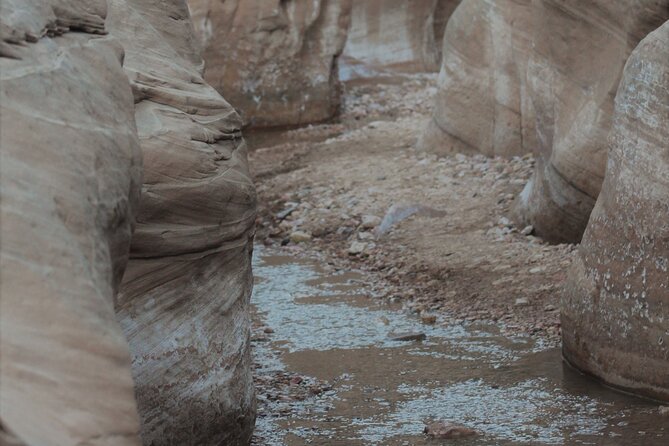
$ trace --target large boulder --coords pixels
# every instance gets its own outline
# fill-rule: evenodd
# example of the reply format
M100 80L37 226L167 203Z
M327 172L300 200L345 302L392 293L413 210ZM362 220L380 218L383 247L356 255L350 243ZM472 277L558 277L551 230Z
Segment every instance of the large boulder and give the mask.
M335 114L339 105L337 58L344 46L350 16L351 0L231 0L223 2L216 0L189 0L196 29L203 44L206 67L205 79L241 111L245 124L256 127L297 125L326 120Z
M248 444L254 423L254 395L250 369L250 327L248 307L252 284L251 255L255 216L255 191L248 172L245 145L240 133L241 119L233 109L202 77L202 62L185 0L110 0L109 28L127 50L124 65L131 82L136 104L135 116L144 158L144 181L140 210L131 248L130 260L118 299L118 316L131 347L137 398L142 421L142 438L145 444L220 445Z
M565 358L577 367L614 385L653 397L669 401L669 21L642 41L627 61L616 99L605 180L588 225L562 305L563 350Z
M530 152L536 144L534 125L534 117L525 79L526 67L531 41L531 0L463 0L448 21L443 42L443 53L433 114L418 143L420 149L442 155L458 152L465 153L482 153L489 156L513 156Z
M141 154L135 127L132 92L121 66L123 50L115 39L103 35L106 9L104 0L3 0L0 4L0 181L1 237L0 274L0 444L55 445L139 445L139 422L133 390L128 344L114 314L114 299L127 261L132 227L141 185Z
M346 43L340 62L340 73L343 80L358 77L371 77L388 72L432 72L440 70L441 42L447 21L460 0L369 0L354 2Z
M533 3L534 26L532 50L528 64L527 77L536 116L538 141L536 154L537 162L534 174L519 198L516 207L516 218L522 225L531 224L538 235L552 242L578 242L581 238L600 190L606 164L608 135L611 127L614 98L624 64L631 51L641 39L669 18L669 0L592 0L538 0Z

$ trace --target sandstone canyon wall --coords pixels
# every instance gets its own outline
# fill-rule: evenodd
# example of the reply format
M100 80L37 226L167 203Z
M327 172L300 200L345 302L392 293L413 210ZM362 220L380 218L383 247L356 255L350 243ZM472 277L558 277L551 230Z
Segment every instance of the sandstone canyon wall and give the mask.
M536 144L532 106L525 79L526 66L531 42L532 0L464 0L456 9L446 27L443 45L441 68L438 79L438 90L435 100L433 115L418 143L420 149L443 155L456 152L481 153L491 156L506 156L521 155L531 151Z
M359 77L372 77L387 72L429 72L438 71L441 57L441 42L446 22L460 0L370 0L354 2L345 46L340 61L340 76L342 80Z
M126 52L125 65L135 97L135 115L144 158L144 183L136 230L133 236L129 263L118 300L118 316L131 347L137 398L142 422L142 438L145 443L154 445L169 444L225 445L248 444L254 423L255 405L250 369L249 319L248 310L252 281L250 266L255 217L255 191L248 173L245 144L241 136L241 119L231 106L202 78L202 63L185 0L110 0L109 30L122 42Z
M606 165L608 136L611 128L613 103L625 61L639 41L669 18L669 0L628 0L622 1L541 0L533 2L533 44L527 71L528 84L536 116L538 143L536 151L537 164L533 176L520 196L516 208L516 218L521 225L532 224L536 234L552 242L579 242L588 222L588 218L600 191Z
M321 121L331 118L337 111L339 104L337 59L345 43L351 8L351 0L231 0L223 2L216 0L189 0L195 26L204 48L204 58L207 64L205 79L231 102L233 106L241 111L245 124L256 127L289 126Z
M3 0L0 5L0 148L1 211L0 326L0 440L1 444L54 445L139 445L139 422L133 390L128 344L114 316L114 298L125 267L141 182L141 154L135 127L132 94L121 65L123 50L115 39L103 35L106 7L104 0L69 1Z
M585 234L562 305L563 348L565 357L579 368L597 376L612 384L657 398L669 400L669 21L642 41L628 60L616 98L605 180Z
M4 444L51 445L133 445L144 444L248 444L254 420L254 401L249 364L249 324L247 308L251 290L250 258L255 214L255 192L248 174L245 145L240 133L241 120L231 106L202 79L202 64L185 0L87 0L7 0L0 3L0 69L1 87L0 141L2 146L0 350L0 442Z

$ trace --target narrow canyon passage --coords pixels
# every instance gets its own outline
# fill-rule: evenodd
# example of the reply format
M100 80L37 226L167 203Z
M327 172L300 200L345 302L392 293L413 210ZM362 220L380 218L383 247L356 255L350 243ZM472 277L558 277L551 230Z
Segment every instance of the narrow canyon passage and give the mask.
M429 111L429 91L433 76L408 76L376 85L360 83L346 85L343 115L339 122L286 131L249 135L251 161L261 199L261 217L254 255L253 332L254 377L258 396L258 416L254 438L255 445L397 445L436 444L422 433L426 424L439 419L476 429L478 436L458 440L458 444L630 444L642 437L647 445L666 445L669 429L656 403L618 393L571 369L562 362L559 346L558 292L573 254L574 245L546 245L526 228L514 228L505 216L512 196L522 187L533 162L529 157L507 160L461 155L434 161L414 149L415 136ZM408 334L424 340L394 340Z

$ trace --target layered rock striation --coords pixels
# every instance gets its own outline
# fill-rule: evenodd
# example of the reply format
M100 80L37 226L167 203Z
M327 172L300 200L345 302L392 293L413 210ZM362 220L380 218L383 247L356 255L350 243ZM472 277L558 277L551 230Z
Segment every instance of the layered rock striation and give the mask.
M351 0L318 0L312 1L288 0L234 0L222 2L215 0L189 0L195 27L203 45L206 68L205 79L224 96L240 111L246 125L254 127L276 127L298 125L326 120L334 116L338 109L340 99L338 77L337 59L343 49L350 18Z
M605 180L582 242L562 304L563 355L575 366L614 385L659 399L669 400L669 21L642 41L627 61L616 98Z
M255 217L255 190L248 172L245 143L241 136L241 119L231 106L202 78L202 63L186 3L181 0L110 0L109 28L126 49L125 65L135 98L135 116L144 159L144 180L140 210L130 252L130 262L124 278L117 306L119 320L129 341L133 357L133 372L142 424L142 438L146 444L248 444L254 423L255 403L250 370L250 324L248 310L252 281L250 266Z
M532 0L463 0L455 10L446 27L443 42L442 60L438 80L438 87L433 113L418 143L420 149L442 155L454 153L482 153L489 156L509 156L520 155L530 152L536 144L534 115L526 80L527 62L531 44Z
M0 241L0 444L55 445L139 445L139 420L133 391L128 344L115 318L114 299L126 265L141 183L141 154L135 124L132 92L121 66L123 51L117 40L105 34L106 3L101 0L70 1L3 0L0 5Z

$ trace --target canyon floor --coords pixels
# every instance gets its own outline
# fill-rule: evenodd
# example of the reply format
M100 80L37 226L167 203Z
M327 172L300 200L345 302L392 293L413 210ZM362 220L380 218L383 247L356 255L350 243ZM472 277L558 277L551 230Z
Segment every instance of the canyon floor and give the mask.
M559 294L576 247L572 245L548 245L532 235L532 227L513 227L509 214L514 199L528 180L534 161L530 155L509 160L460 155L439 159L414 147L428 119L437 77L430 75L415 75L368 82L350 82L344 86L342 115L334 122L288 130L248 133L250 163L259 193L260 209L256 242L253 340L259 415L254 445L419 444L431 441L422 431L431 422L451 422L476 430L477 435L463 440L465 444L627 444L642 434L646 444L663 444L669 434L669 418L660 414L656 404L619 395L563 365L559 351Z

